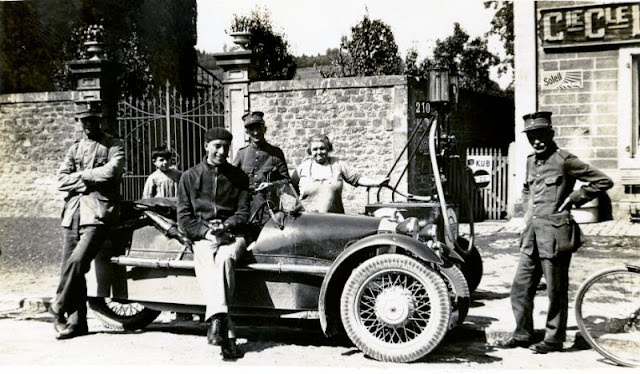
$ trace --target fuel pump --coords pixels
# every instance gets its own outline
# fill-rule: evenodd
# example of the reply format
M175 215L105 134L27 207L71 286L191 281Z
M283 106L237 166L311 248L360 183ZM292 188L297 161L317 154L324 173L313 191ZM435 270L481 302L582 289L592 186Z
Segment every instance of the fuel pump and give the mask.
M386 176L390 178L407 152L408 157L404 167L399 173L395 182L379 188L375 194L375 201L371 202L371 193L368 194L368 203L365 209L366 214L374 215L378 209L386 208L395 211L394 215L405 215L419 218L425 223L437 223L440 240L449 248L454 249L467 263L462 267L471 289L475 289L482 275L482 261L474 243L473 213L471 204L467 204L470 229L470 235L468 240L458 235L458 216L457 209L462 205L451 200L447 185L450 179L448 173L456 166L466 169L465 163L461 162L459 154L456 149L456 141L449 122L449 114L456 106L458 99L458 78L444 69L429 70L428 79L417 82L412 100L416 111L410 118L410 134L406 144L397 157ZM412 164L416 170L422 164L426 163L430 171L429 179L420 182L420 194L399 191L398 186ZM384 188L390 189L391 201L383 201L382 194ZM470 196L471 186L464 185L464 196ZM422 177L414 169L412 177L414 181Z

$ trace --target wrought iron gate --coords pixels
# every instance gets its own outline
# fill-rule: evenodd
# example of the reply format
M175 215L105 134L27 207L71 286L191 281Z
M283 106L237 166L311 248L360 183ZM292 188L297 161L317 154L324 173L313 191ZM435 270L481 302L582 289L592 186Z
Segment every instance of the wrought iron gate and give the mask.
M118 113L117 117L119 137L124 140L126 166L121 189L123 200L134 200L140 198L147 176L155 170L150 154L155 148L164 147L172 152L174 165L180 170L185 170L199 163L204 157L204 133L208 128L224 126L224 100L222 84L218 82L194 98L184 98L167 83L164 88L159 90L155 96L139 99L129 97L118 102Z

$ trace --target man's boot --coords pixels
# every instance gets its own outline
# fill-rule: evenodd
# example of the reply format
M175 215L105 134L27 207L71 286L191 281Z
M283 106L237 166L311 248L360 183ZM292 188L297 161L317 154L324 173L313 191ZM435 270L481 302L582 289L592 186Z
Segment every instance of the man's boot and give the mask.
M226 338L227 334L227 315L223 313L220 313L213 316L210 320L211 323L207 335L207 339L209 344L216 345L221 345Z
M226 338L223 342L221 346L221 355L223 356L223 360L227 361L227 360L231 361L236 360L242 358L245 354L237 347L235 339L231 338Z

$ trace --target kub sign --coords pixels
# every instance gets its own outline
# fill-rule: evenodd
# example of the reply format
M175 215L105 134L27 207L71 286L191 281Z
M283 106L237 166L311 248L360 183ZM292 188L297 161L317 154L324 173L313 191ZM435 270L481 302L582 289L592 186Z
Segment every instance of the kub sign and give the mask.
M467 155L467 165L472 172L474 177L475 182L478 188L489 188L491 181L493 157L489 155Z

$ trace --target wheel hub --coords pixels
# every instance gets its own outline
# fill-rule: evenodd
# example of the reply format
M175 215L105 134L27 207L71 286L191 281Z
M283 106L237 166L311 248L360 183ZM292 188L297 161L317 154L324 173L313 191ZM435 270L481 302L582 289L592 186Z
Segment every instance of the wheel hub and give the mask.
M378 319L387 324L393 326L400 326L406 324L409 318L413 313L415 309L415 303L408 290L399 286L394 286L383 291L376 297L375 312Z

